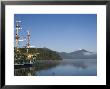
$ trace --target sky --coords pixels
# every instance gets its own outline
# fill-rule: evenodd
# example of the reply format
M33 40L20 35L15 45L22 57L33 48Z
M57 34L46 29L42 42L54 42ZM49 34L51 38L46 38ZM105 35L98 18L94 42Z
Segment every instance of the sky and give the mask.
M22 29L20 30L19 31L19 35L21 38L19 39L25 39L27 32L29 29L31 36L30 36L31 41L30 42L31 46L35 46L37 48L41 48L45 47L55 51L62 52L72 52L76 50L83 49L85 49L89 51L93 51L96 52L97 50L97 15L95 14L15 14L14 17L14 31L15 33L16 20L20 20L21 21L20 25ZM18 42L20 47L21 45L21 47L26 45L26 40Z

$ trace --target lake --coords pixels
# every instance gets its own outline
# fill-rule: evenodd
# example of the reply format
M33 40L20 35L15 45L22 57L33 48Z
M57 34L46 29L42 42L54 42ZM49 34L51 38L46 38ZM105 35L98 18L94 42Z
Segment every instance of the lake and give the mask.
M36 64L33 64L33 67L27 68L14 69L14 75L17 76L97 76L97 59L64 59L62 60L38 60Z

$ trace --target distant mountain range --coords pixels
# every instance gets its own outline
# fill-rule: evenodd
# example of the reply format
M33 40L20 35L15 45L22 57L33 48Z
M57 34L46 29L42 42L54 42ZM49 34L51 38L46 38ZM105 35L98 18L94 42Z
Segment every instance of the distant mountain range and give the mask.
M58 52L59 55L64 59L96 59L97 57L97 53L88 51L84 49L82 49L72 52L68 53L64 52Z

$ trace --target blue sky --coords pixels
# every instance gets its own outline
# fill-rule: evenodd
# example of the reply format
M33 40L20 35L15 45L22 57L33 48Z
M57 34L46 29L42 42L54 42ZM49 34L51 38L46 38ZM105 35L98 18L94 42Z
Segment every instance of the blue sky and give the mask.
M55 51L64 52L70 52L74 51L78 49L85 49L91 51L97 51L97 15L95 14L15 14L14 17L14 27L15 25L15 21L18 20L22 21L21 25L22 29L19 33L20 36L21 34L21 37L25 37L26 35L27 30L30 30L31 38L30 44L38 48L46 47L51 49ZM19 46L21 46L26 45L26 41L22 42L19 42Z

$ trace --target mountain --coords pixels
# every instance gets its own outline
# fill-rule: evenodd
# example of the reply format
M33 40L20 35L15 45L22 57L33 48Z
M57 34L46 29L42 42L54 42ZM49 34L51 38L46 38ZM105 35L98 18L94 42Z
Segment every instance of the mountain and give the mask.
M59 55L64 59L96 59L97 58L97 54L94 52L90 52L84 49L82 49L72 52L68 53L64 52L59 52Z

